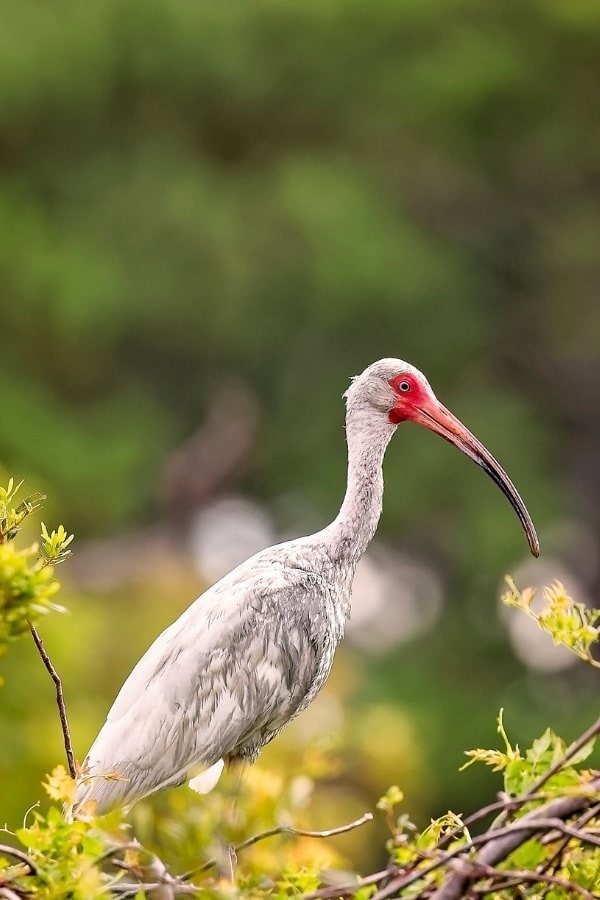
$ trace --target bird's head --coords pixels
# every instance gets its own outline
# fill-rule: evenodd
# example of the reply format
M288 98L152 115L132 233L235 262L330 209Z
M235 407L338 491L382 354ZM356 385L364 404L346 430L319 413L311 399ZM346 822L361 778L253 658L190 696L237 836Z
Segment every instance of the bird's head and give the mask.
M369 408L376 411L386 418L388 424L393 428L403 422L410 421L423 426L436 433L455 446L476 463L488 474L509 500L521 522L532 554L537 557L540 551L538 538L532 520L516 488L503 468L482 443L438 400L425 376L412 365L397 359L383 359L371 365L359 376L354 379L346 394L349 412L352 408Z

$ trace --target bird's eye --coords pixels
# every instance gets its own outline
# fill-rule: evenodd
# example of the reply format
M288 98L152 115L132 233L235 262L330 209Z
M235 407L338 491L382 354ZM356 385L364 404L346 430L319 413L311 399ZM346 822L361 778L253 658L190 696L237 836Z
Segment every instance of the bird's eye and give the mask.
M410 383L407 381L401 381L398 386L400 391L405 392L406 392L410 391L411 387Z

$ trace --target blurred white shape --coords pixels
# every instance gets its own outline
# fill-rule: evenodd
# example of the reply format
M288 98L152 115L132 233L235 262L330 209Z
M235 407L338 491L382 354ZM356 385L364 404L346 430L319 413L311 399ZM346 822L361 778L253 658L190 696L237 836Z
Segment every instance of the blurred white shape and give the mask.
M443 592L440 578L433 570L423 564L384 547L380 543L373 545L358 565L353 591L352 614L346 629L348 639L363 650L375 654L386 652L399 643L407 641L430 629L438 619L443 606Z
M374 544L358 565L353 590L352 614L346 629L348 640L369 653L383 653L399 643L410 639L432 627L441 612L443 595L441 581L433 570L380 544ZM202 509L195 517L190 532L190 546L192 557L203 578L212 584L258 551L281 540L297 536L298 528L283 536L276 534L270 517L263 507L247 498L230 496L218 500ZM329 731L334 710L329 709L325 718L329 718ZM318 712L317 704L310 707ZM303 719L306 728L307 715Z
M257 552L276 542L276 537L270 517L260 505L245 498L236 496L222 498L202 509L195 517L190 532L190 547L193 559L203 578L212 583L218 580L239 564Z
M506 622L510 641L516 656L529 668L544 672L556 672L564 670L578 663L577 657L565 648L554 645L550 636L522 611L505 606L499 599L501 607L501 617ZM542 589L555 581L561 581L569 594L579 602L587 602L584 590L579 580L561 560L544 558L544 560L525 562L516 570L513 577L516 585L521 590L529 586L536 590L536 595L531 608L537 613L544 605ZM503 585L499 594L504 594L507 587Z
M301 808L303 809L307 807L314 792L314 781L307 776L303 775L293 779L290 786L290 797L292 806L295 810Z
M544 529L544 544L552 548L560 548L561 559L568 561L570 568L574 569L585 583L590 584L597 578L600 565L600 549L593 529L585 523L574 519L563 518L554 522L551 526Z
M288 734L292 740L305 744L323 736L341 732L344 726L345 714L342 702L331 690L325 689L318 694L314 701L303 711L302 716L291 724L288 730Z

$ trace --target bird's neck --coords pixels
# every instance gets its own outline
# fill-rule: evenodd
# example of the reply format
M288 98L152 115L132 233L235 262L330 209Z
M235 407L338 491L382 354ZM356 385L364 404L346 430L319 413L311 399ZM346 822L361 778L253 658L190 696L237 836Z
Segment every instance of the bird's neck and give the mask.
M346 493L338 515L327 530L330 553L333 559L350 564L353 568L364 553L375 533L382 510L383 494L383 460L386 448L395 428L379 415L375 418L371 411L348 413L346 425L348 448L348 476Z

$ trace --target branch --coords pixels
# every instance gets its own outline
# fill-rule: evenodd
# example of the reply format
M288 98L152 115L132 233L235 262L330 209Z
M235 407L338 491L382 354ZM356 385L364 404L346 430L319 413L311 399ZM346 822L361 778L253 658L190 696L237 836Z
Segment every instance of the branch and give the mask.
M600 717L575 741L567 748L563 756L542 775L538 780L520 799L528 800L533 799L532 795L538 793L541 787L547 783L549 779L564 767L568 761L596 736L600 733ZM499 816L496 824L501 824L506 818L508 811L507 809L504 813Z
M52 679L56 688L56 698L66 754L69 772L72 778L76 779L77 774L66 710L61 680L48 655L41 638L37 630L31 621L28 622L33 639L44 664Z
M562 824L562 820L566 819L586 806L591 801L588 795L562 798L554 800L534 810L504 829L495 829L482 836L488 838L485 847L471 863L493 866L500 862L527 840L545 828L550 820L561 820L561 832L568 833L567 826ZM459 872L451 873L439 889L432 896L431 900L460 900L470 877ZM600 778L596 778L589 786L592 790L600 790ZM598 840L586 834L586 842L595 844ZM575 832L575 836L582 840L581 832ZM553 821L552 827L557 829L557 822ZM473 845L481 842L475 839Z
M578 894L588 900L595 900L594 895L576 883L569 881L558 876L550 875L546 873L537 873L529 870L497 869L491 866L478 863L461 863L460 868L466 873L468 878L477 878L483 876L494 879L506 878L515 884L526 882L534 884L544 883L562 888L569 892ZM497 883L479 893L483 895L497 891L499 887Z
M548 830L548 832L557 831L566 836L594 846L600 847L600 838L596 837L590 832L585 832L567 825L561 819L553 818L541 818L530 824L541 830ZM547 841L549 843L553 842L557 836L549 834Z
M314 831L299 829L289 825L277 826L257 834L245 840L233 848L235 854L267 838L281 834L288 834L296 836L319 838L326 838L345 833L372 821L373 815L368 812L358 819L350 823L332 829L321 831ZM214 858L197 868L185 873L181 878L185 880L202 873L218 865L218 860Z
M544 818L565 819L586 805L589 800L588 796L555 799L522 817L515 824L505 828L499 827L514 807L538 798L541 787L596 735L600 733L600 718L574 742L567 749L562 757L524 794L517 798L509 798L496 804L491 804L465 820L464 826L499 808L503 810L491 829L451 853L446 854L428 866L409 875L397 877L374 896L373 900L383 900L401 888L405 887L427 874L448 863L457 856L483 844L488 845L474 861L493 865L506 857L515 849L544 827L541 823ZM442 887L433 894L432 900L459 900L468 878L456 872L447 878ZM462 830L462 826L442 838L440 846L452 839ZM600 778L591 783L591 787L600 787ZM567 826L563 825L560 830L565 834ZM535 828L535 821L541 827ZM587 842L595 843L593 838Z
M595 845L599 840L589 834L570 829L561 822L590 802L588 794L554 800L532 811L505 828L488 830L450 852L444 854L430 864L407 875L398 876L373 896L372 900L384 900L397 892L441 867L445 866L471 850L481 846L485 847L475 859L468 861L472 865L480 864L493 866L507 856L528 839L543 830L552 828ZM431 895L431 900L459 900L463 895L463 889L470 877L454 872L441 887ZM595 790L600 789L600 777L588 785Z
M441 837L436 846L438 850L455 839L454 838L464 834L465 829L476 822L498 811L507 812L513 811L523 805L534 800L548 799L548 793L542 793L529 794L519 797L511 797L499 792L500 799L478 810L463 819L461 825L452 830L447 832ZM500 815L496 821L497 825L500 819Z
M538 871L543 873L549 871L558 863L572 836L566 835L563 839L554 853L544 863ZM573 827L579 830L589 821L597 817L600 812L600 803L593 806L573 823ZM547 837L543 839L542 843L548 842Z
M30 870L30 874L35 875L39 874L37 868L28 855L24 852L15 848L0 843L0 852L12 857L27 865Z
M352 882L344 884L332 885L324 887L312 892L301 895L301 900L327 900L336 899L346 896L352 896L359 888L377 883L394 874L394 870L389 868L362 878L357 878Z
M21 900L22 896L18 894L5 885L0 888L0 897L5 898L5 900Z

